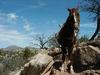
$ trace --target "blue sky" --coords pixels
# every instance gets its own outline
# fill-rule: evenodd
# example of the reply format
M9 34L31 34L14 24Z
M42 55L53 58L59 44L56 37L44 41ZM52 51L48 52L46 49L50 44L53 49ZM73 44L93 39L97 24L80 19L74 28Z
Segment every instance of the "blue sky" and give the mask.
M43 34L47 36L49 36L59 31L60 29L58 25L60 24L62 25L64 23L68 16L68 13L67 8L77 7L79 4L79 0L0 0L0 48L6 47L10 45L17 45L22 47L29 46L31 41L36 42L32 37L33 37L38 34ZM81 18L80 31L80 35L86 35L91 36L95 30L95 24L90 18L88 14L89 13L81 12L80 13Z

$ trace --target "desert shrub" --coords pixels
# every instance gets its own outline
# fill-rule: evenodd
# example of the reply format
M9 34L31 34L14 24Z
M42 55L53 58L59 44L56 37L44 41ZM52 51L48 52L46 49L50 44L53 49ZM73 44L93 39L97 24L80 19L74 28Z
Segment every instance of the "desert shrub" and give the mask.
M58 37L57 34L55 34L51 36L48 38L48 43L47 44L49 48L55 48L55 47L59 48L60 46L57 40Z
M89 37L86 35L82 36L81 36L78 41L81 43L81 42L85 42L89 41Z
M0 63L2 63L7 66L5 67L11 71L17 70L21 68L23 65L24 67L24 64L28 62L25 60L35 55L37 52L36 50L27 50L27 48L24 50L12 52L6 52L5 56L2 56L2 58L0 58Z
M35 55L36 54L38 53L34 50L30 50L30 49L26 47L25 50L24 49L22 56L23 54L23 59L26 61L28 61L28 57L29 58Z
M25 64L25 63L24 59L21 57L15 54L10 56L9 55L6 57L4 57L6 58L1 61L4 65L6 65L7 68L10 68L8 69L12 71L20 68Z

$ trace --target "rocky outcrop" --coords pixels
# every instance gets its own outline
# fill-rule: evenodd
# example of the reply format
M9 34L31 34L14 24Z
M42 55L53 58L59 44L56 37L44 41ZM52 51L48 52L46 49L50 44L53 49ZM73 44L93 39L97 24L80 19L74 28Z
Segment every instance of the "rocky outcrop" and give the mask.
M78 47L74 52L72 56L73 64L75 72L75 74L74 75L100 75L100 39L98 39L85 43L81 43ZM45 51L43 51L41 52L35 56L31 58L31 60L26 64L25 65L20 71L17 71L19 72L11 75L73 75L69 73L67 72L63 73L58 69L61 67L62 61L60 61L59 62L59 58L61 60L61 55L57 56L59 57L54 57L57 53L57 55L61 53L61 49L56 48L48 51L43 52Z
M42 54L40 53L38 54L32 58L32 60L26 64L25 65L22 71L21 71L20 75L38 75L42 74L45 69L50 62L52 62L53 58L52 57L47 55L48 54ZM48 69L49 71L49 68Z
M8 75L9 71L10 70L6 67L7 66L1 63L0 64L0 75Z
M74 64L74 68L77 70L91 69L98 69L96 68L100 69L100 39L96 39L96 40L91 41L87 43L81 43L77 50L74 52L73 57Z
M1 62L0 64L0 75L4 75L4 71L5 67Z

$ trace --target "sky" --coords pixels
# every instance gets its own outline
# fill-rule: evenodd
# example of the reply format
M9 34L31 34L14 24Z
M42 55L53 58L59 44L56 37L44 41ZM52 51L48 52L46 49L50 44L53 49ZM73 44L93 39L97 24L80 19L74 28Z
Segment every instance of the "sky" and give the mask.
M47 36L49 36L53 34L58 32L60 29L59 24L62 25L66 20L68 16L68 12L67 9L70 8L76 7L80 5L79 2L81 0L0 0L0 48L3 48L12 45L16 45L22 47L28 46L32 45L30 44L33 40L33 43L36 43L35 39L33 39L33 37L39 34L43 34ZM95 22L92 21L91 18L88 13L80 11L81 22L80 23L80 29L79 36L86 35L90 37L94 32L96 27L95 26Z

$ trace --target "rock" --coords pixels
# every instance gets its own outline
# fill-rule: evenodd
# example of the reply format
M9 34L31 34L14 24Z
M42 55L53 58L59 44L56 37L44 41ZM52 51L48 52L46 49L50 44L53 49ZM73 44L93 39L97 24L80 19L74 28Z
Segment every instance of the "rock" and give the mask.
M19 70L11 72L10 71L9 75L20 75L21 71L22 70Z
M54 57L62 53L61 49L59 48L53 48L48 50L48 55L49 55L53 57Z
M42 54L40 53L38 54L32 58L31 62L30 60L27 64L25 64L24 68L21 72L20 75L40 75L45 69L50 62L54 60L53 59L52 57L47 55L48 54Z
M100 48L100 38L96 39L92 41L87 42L88 45L96 46Z
M47 50L41 50L40 53L39 53L35 56L31 58L29 62L26 64L24 66L21 70L16 73L12 73L12 75L72 75L71 73L66 72L62 72L58 69L60 68L62 64L61 58L60 56L62 55L58 55L61 53L61 49L57 48L53 48L55 49L50 50L52 49L45 51ZM73 53L72 57L74 70L75 70L75 74L74 75L100 75L100 39L96 39L96 40L91 41L87 43L85 42L81 43L78 47ZM55 56L56 54L57 56L57 57Z
M3 74L4 70L4 65L0 63L0 75L5 75Z
M82 72L81 71L80 75L100 75L100 70L86 70Z
M7 67L5 67L7 66L1 63L0 64L0 75L8 75L9 71Z
M99 47L100 43L100 42L96 40L94 41L92 41L88 43L83 43L85 44L82 43L74 53L73 56L73 60L74 68L78 70L90 69L95 68L99 68L100 70L100 45Z

